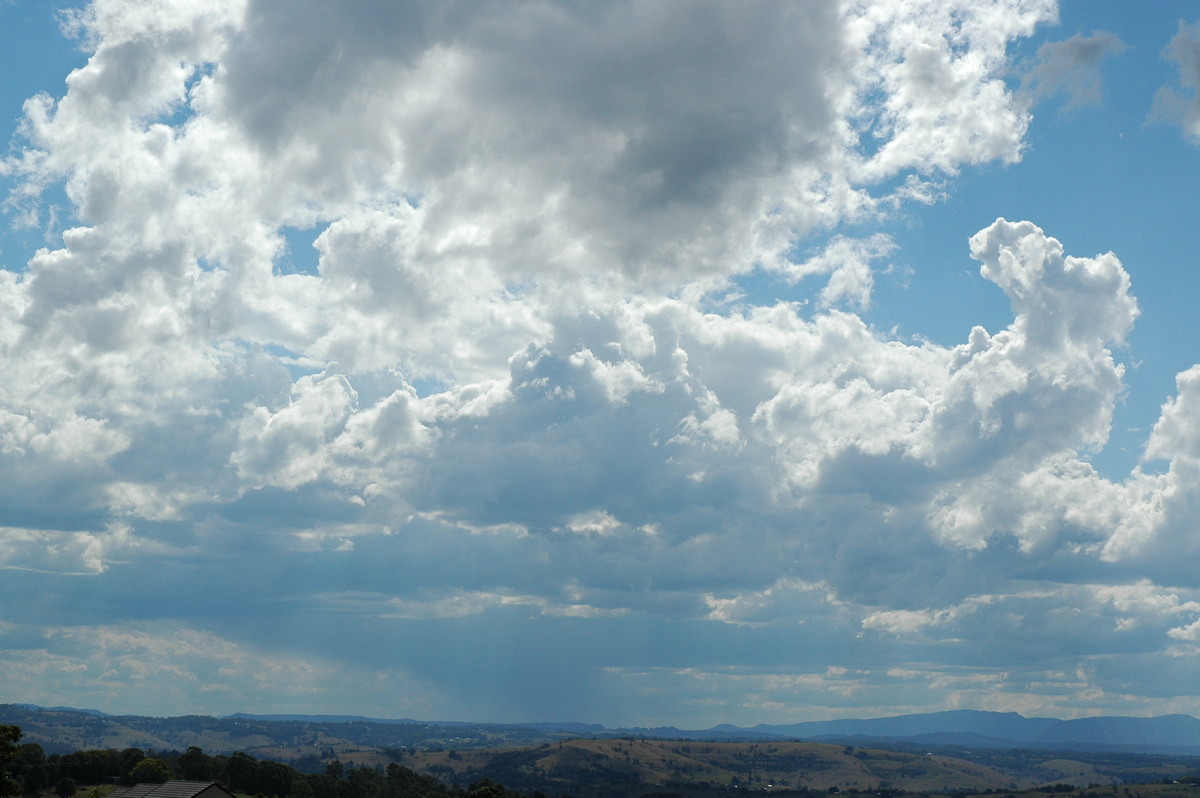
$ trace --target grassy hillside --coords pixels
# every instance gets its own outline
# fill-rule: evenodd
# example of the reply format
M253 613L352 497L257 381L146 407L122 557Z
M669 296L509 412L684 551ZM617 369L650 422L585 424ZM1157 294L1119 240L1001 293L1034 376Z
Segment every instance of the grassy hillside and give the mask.
M580 798L636 797L655 792L676 793L687 798L744 795L746 791L795 791L879 793L1013 793L1042 785L1067 784L1095 792L1093 785L1106 785L1103 792L1089 798L1134 798L1142 792L1114 793L1112 787L1158 782L1157 793L1168 787L1161 783L1200 774L1200 758L1105 752L1052 752L1022 749L889 746L786 741L730 742L613 737L576 738L560 731L518 726L245 718L102 716L79 711L37 710L0 704L0 723L18 724L25 732L22 742L39 743L48 754L90 749L182 751L193 745L213 755L243 751L254 757L288 763L308 773L321 773L334 758L348 768L363 766L382 772L391 762L465 786L486 777L523 792ZM1184 784L1181 795L1200 798L1200 791Z
M485 776L518 789L574 793L579 784L595 786L594 794L608 794L620 786L638 784L647 791L694 787L763 790L875 791L888 790L953 792L1020 788L1032 785L1018 782L1007 774L960 759L934 755L918 755L816 743L717 743L620 739L578 739L514 750L420 752L405 758L405 765L464 785Z

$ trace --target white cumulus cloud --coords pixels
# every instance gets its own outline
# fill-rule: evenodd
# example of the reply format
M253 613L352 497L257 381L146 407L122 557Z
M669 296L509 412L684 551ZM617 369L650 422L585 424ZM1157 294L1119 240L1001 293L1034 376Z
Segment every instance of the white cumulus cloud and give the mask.
M0 283L0 567L18 576L89 573L20 619L51 642L0 657L0 673L71 672L74 695L128 694L159 677L180 710L203 702L193 681L250 701L260 664L279 684L263 704L326 706L351 694L323 687L340 652L438 697L430 711L517 717L588 691L582 713L674 680L697 702L713 696L693 682L747 686L744 707L780 707L790 689L877 702L903 682L901 705L1017 690L1033 667L996 640L1071 640L1088 653L1115 654L1128 633L1149 650L1194 642L1194 586L1166 550L1191 543L1200 455L1196 368L1183 373L1149 440L1143 467L1117 482L1091 468L1124 392L1122 354L1140 309L1116 253L1073 253L1031 221L994 220L969 239L970 252L1012 311L1001 329L964 329L957 346L901 338L870 321L877 281L898 244L871 224L938 195L966 167L1021 159L1031 112L1010 76L1010 45L1056 15L1051 2L600 3L164 2L97 0L68 18L91 55L59 97L32 97L3 171L17 181L10 205L17 220L46 220L49 192L63 188L72 207L66 230ZM533 678L505 659L512 694L487 694L480 661L459 661L455 640L476 638L535 663ZM745 287L760 278L814 287L814 303L762 300ZM747 646L778 672L695 668ZM926 689L908 677L929 665L916 641L940 639L951 650ZM70 599L85 594L103 610L103 624L73 620ZM1040 90L1093 88L1045 65ZM243 618L211 594L237 596Z

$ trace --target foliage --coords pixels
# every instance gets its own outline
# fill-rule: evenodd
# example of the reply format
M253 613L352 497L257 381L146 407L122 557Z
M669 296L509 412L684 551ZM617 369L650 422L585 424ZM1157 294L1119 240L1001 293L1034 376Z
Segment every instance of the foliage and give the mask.
M207 781L213 777L213 770L209 756L205 754L203 750L196 746L192 746L176 760L176 770L180 778L191 781Z
M471 785L467 794L467 798L506 798L504 788L491 780L491 779L485 778Z
M128 779L131 784L153 783L160 784L169 780L171 775L167 765L163 760L156 757L141 759L130 771Z
M0 729L0 766L17 758L20 752L16 744L20 739L23 733L18 726L2 725ZM0 796L18 795L21 791L21 786L16 780L12 778L6 770L0 769Z

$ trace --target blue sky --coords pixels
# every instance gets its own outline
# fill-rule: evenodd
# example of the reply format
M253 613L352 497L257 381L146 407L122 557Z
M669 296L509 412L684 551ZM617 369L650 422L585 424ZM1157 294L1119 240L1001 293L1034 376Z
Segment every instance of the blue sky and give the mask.
M663 3L418 5L108 0L62 9L19 0L0 4L0 122L6 127L0 267L0 674L8 700L146 714L269 712L706 727L975 708L1051 716L1200 714L1200 548L1200 349L1195 330L1200 169L1200 20L1192 4L1016 0L724 5Z

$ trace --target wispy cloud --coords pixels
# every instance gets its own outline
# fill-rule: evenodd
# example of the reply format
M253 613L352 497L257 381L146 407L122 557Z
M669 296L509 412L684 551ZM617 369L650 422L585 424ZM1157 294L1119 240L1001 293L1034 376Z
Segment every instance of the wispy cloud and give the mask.
M1200 22L1190 23L1180 21L1177 33L1163 52L1163 57L1175 64L1179 74L1177 85L1161 87L1154 99L1151 120L1161 120L1180 125L1190 138L1200 141Z
M1022 79L1022 87L1035 102L1060 94L1066 94L1069 99L1065 107L1073 110L1084 106L1099 104L1103 98L1100 67L1104 60L1128 49L1128 45L1112 32L1098 31L1089 35L1077 34L1063 41L1044 43L1039 49L1032 65Z

